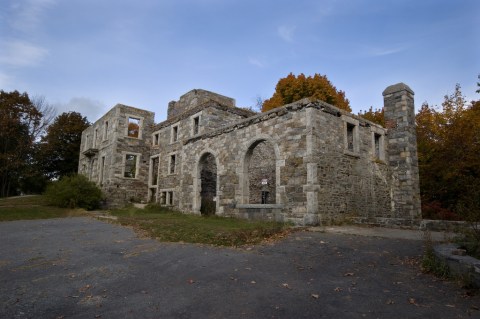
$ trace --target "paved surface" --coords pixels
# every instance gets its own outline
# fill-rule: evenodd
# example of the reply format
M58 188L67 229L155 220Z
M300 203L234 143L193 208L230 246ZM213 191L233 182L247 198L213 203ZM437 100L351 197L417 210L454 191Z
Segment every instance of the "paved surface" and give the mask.
M20 221L0 223L0 318L422 318L480 318L480 296L471 297L455 283L441 281L420 272L418 263L422 250L422 241L403 239L340 234L331 232L298 232L277 243L257 246L250 249L228 249L197 245L160 243L154 240L138 238L131 229L90 218L68 218L36 221Z

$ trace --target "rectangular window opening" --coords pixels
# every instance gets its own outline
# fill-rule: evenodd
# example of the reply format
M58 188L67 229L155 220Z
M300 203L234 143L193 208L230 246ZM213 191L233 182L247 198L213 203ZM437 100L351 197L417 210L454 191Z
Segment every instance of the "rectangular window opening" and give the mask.
M150 203L154 203L156 200L156 188L150 188L149 191L149 201Z
M167 198L168 202L168 205L172 206L173 204L173 191L169 191L168 194Z
M374 144L375 157L378 159L382 158L381 157L381 149L380 145L381 141L381 135L376 133L374 135L374 140L375 146Z
M140 118L128 117L128 137L132 137L137 138L139 137L140 127Z
M177 142L178 138L178 126L174 126L173 128L172 126L172 142Z
M126 154L125 157L125 166L124 177L129 178L134 178L136 177L137 155L131 154Z
M167 203L167 192L163 191L164 192L161 192L160 200L160 204L162 205L166 205Z
M85 140L84 150L87 150L89 147L90 140L90 136L91 135L87 134Z
M100 174L99 179L99 183L101 187L103 184L104 179L105 163L105 156L102 156L101 161Z
M170 174L174 174L175 173L176 159L176 155L174 154L173 153L170 157L170 161L169 172Z
M199 116L198 116L193 119L193 135L197 135L199 132Z
M355 125L351 124L352 123L347 123L347 149L352 152L354 152L354 133Z
M153 145L159 145L159 133L155 133L157 134L154 134L153 141Z
M96 144L98 135L98 128L95 128L93 138L93 148L96 148Z
M158 175L159 161L159 157L156 157L151 159L151 175L150 177L151 185L157 185L158 183Z
M107 121L105 121L104 130L103 140L107 140L108 138L108 130L109 122Z

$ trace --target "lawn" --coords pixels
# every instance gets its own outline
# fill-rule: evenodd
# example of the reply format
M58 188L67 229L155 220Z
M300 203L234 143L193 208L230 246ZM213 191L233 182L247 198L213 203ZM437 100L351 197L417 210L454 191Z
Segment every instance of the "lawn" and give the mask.
M289 225L275 222L261 221L253 221L242 219L213 216L207 217L180 213L157 206L148 206L144 209L129 207L108 211L107 213L117 217L120 224L126 226L130 226L143 235L165 242L179 242L198 243L222 246L239 246L258 243L282 237L293 230ZM44 196L37 195L35 196L27 196L4 198L0 198L0 221L6 221L40 219L58 218L89 215L84 210L63 208L49 206Z
M266 240L272 240L276 238L281 238L291 231L291 226L283 223L263 221L253 221L242 219L213 216L207 217L188 214L184 214L159 207L154 206L141 209L131 207L110 211L112 215L117 216L118 220L122 225L131 226L135 229L142 232L146 235L161 241L172 242L181 242L198 243L222 246L240 246L250 244L256 244Z
M60 218L74 216L82 216L84 211L80 210L63 208L48 206L45 198L40 195L33 195L31 196L22 196L16 197L0 198L0 221L28 220L37 219Z

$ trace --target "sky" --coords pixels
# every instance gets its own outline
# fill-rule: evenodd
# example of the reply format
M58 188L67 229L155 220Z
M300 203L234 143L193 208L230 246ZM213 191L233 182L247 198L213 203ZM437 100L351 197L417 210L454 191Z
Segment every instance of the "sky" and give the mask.
M156 112L155 122L165 121L168 103L193 89L204 89L234 98L238 107L255 106L258 97L265 99L271 97L279 79L289 74L326 75L336 88L345 92L354 112L383 106L382 91L389 85L404 81L415 93L415 104L418 109L423 102L440 106L444 95L453 93L456 83L460 84L467 100L480 100L480 95L475 93L480 67L480 0L193 0L0 0L0 89L8 92L15 90L34 96L42 96L61 113L69 111L79 112L93 122L118 103Z

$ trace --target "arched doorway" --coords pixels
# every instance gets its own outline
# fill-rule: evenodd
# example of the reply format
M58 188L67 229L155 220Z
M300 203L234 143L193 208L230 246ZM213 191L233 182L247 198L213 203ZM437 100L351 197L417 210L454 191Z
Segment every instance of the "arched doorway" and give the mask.
M248 150L246 155L247 181L246 186L248 186L248 204L276 204L276 164L275 151L272 144L264 140L259 140L252 144Z
M217 181L217 167L216 163L215 158L211 153L205 153L200 159L199 163L200 181L200 213L203 215L214 215L216 211Z

